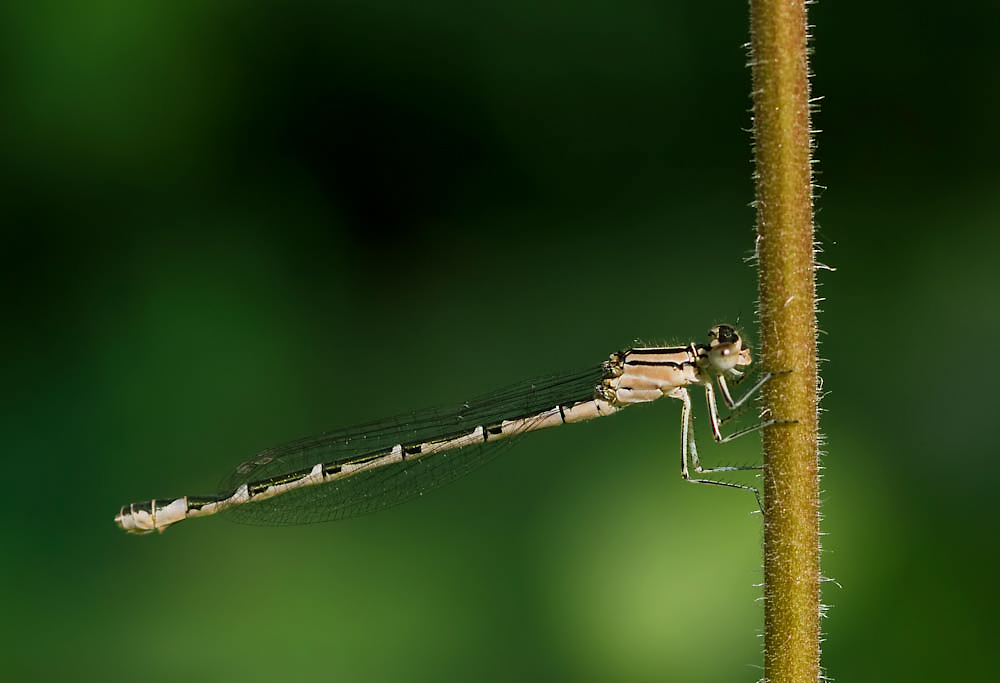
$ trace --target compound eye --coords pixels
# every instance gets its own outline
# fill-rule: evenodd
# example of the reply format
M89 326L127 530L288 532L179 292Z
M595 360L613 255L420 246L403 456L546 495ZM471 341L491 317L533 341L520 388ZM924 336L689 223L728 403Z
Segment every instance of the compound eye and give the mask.
M713 329L716 333L716 337L721 344L735 344L740 342L740 338L734 327L727 325L720 325Z

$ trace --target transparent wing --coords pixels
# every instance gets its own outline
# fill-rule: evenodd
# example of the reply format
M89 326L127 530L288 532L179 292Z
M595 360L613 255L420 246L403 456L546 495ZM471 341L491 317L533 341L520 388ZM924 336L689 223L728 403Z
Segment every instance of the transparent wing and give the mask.
M589 400L603 377L603 365L582 371L547 377L511 386L456 406L433 408L302 439L264 451L238 466L220 486L225 496L243 485L311 468L317 464L334 465L349 463L400 445L407 446L470 433L482 425L532 416L554 407ZM348 477L289 491L275 497L232 507L222 513L236 522L264 525L288 525L320 522L350 517L393 506L457 479L488 462L518 438L514 435L500 440L467 446L354 473ZM533 420L526 420L520 432L530 431Z

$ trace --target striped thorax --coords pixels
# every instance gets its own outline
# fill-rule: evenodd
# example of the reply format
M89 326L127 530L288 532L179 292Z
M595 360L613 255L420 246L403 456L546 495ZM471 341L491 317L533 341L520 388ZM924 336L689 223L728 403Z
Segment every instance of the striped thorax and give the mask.
M607 364L607 375L602 393L616 406L653 401L665 396L673 396L676 391L690 385L710 383L720 376L738 379L741 375L740 369L750 365L752 360L749 348L731 326L719 325L709 331L709 345L693 344L684 347L662 348L636 348L613 354Z

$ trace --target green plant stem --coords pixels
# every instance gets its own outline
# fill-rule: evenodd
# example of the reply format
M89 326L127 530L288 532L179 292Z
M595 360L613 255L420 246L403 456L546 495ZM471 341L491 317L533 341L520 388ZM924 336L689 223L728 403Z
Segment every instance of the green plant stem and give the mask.
M764 599L765 603L764 679L770 683L813 682L820 678L820 601L818 477L817 373L810 114L805 3L801 0L750 0L752 68L761 335L761 362L766 370L792 370L767 384L763 399L772 416L798 421L769 428L764 432Z

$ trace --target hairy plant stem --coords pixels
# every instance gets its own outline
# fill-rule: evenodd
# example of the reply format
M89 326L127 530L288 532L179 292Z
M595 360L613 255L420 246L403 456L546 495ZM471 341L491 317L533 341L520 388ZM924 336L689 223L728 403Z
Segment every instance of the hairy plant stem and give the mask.
M806 12L804 0L750 0L758 260L761 334L761 363L770 371L791 370L765 385L764 403L773 417L797 420L794 424L779 424L764 431L764 679L770 683L813 682L820 678L820 605L816 320L810 124Z

